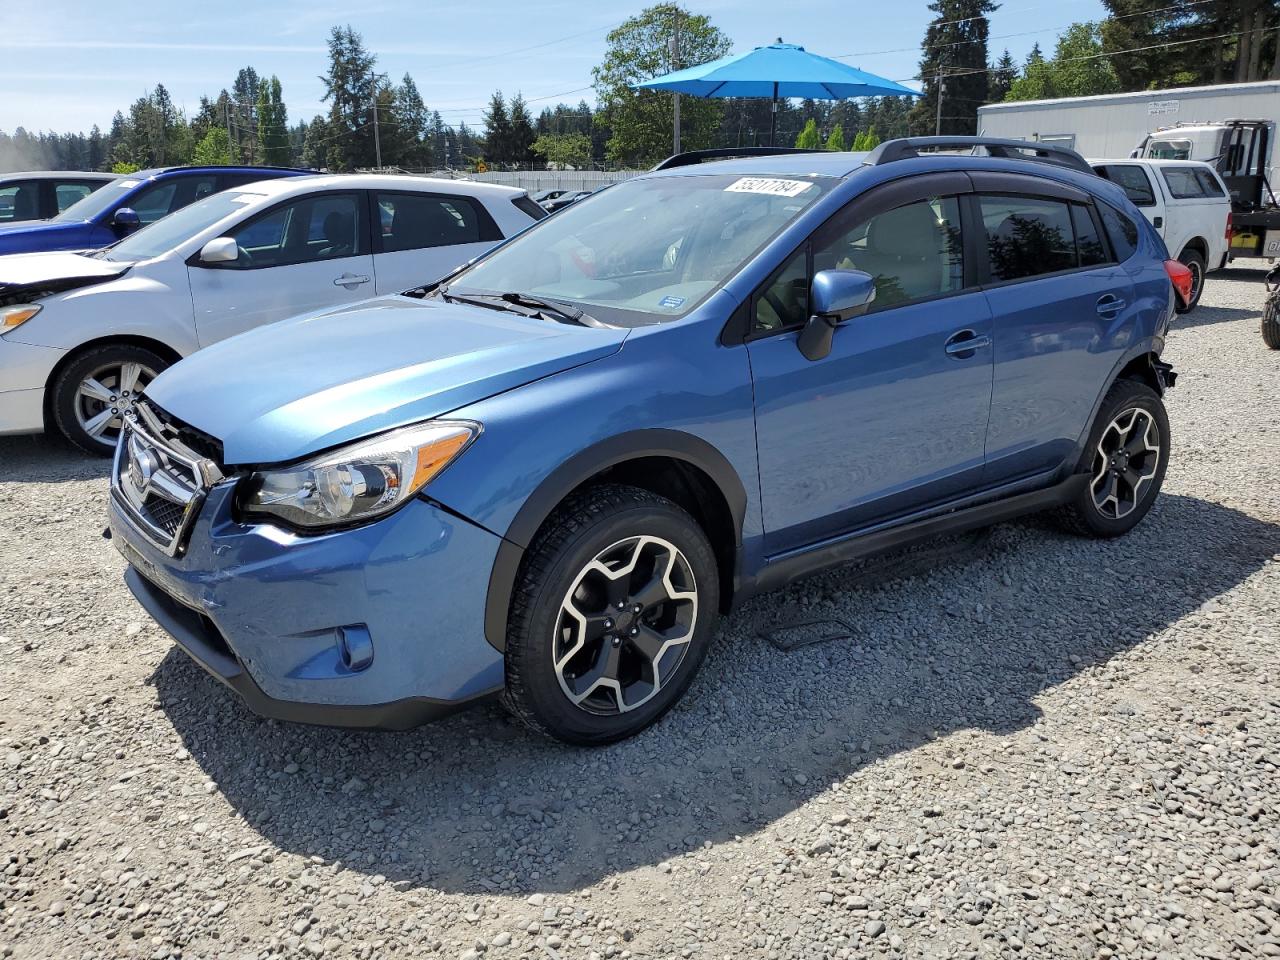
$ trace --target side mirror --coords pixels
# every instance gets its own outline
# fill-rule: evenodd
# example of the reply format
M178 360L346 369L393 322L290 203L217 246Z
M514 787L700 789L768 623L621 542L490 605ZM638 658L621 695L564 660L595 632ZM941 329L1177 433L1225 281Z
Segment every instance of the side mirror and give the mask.
M199 262L207 264L214 264L234 262L239 259L239 249L235 240L230 237L220 237L208 241L201 249L199 255Z
M821 271L814 275L811 287L811 301L814 311L799 336L798 347L807 360L816 361L829 356L836 327L866 312L875 298L875 279L863 271L834 269Z
M112 218L112 226L122 233L132 232L140 227L140 219L136 211L128 207L122 207L116 210Z

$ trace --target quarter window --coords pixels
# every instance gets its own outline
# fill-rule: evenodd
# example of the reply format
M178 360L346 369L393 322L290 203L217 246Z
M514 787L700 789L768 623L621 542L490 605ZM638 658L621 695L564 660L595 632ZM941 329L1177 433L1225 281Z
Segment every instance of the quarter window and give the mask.
M466 197L397 193L377 193L376 210L379 220L382 250L392 252L473 243L488 239L501 239L490 235L495 231L487 229L487 219L476 202Z
M999 282L1020 279L1076 268L1077 260L1069 205L1061 201L1024 197L982 196L980 200L981 214L987 237L988 257L992 281Z
M1097 207L1108 237L1115 252L1117 261L1124 262L1136 252L1139 238L1137 226L1126 216L1105 203L1099 203Z
M1207 171L1191 167L1164 167L1161 171L1172 197L1179 199L1195 199L1223 196L1223 192L1214 179Z

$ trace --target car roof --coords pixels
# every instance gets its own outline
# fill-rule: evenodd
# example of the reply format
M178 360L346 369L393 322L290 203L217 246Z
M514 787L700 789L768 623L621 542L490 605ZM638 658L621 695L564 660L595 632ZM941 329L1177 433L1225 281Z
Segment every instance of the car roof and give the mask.
M1086 159L1092 165L1105 165L1130 163L1157 166L1206 168L1212 170L1214 169L1212 165L1204 161L1183 159L1141 158L1105 159Z
M816 151L811 153L785 153L727 159L674 167L648 174L650 176L668 176L722 174L786 175L790 176L813 175L835 177L845 177L862 166L866 152Z
M282 176L297 176L313 174L314 171L296 168L243 165L208 165L176 166L144 169L128 174L120 175L138 179L147 179L175 175L195 175L213 173L234 173L238 174L249 173L276 174Z
M394 190L434 193L449 193L480 198L511 198L525 194L524 189L463 179L451 179L406 175L376 174L312 174L304 176L255 181L231 188L238 192L261 194L276 197L310 192L314 190L328 188Z
M16 180L23 180L62 179L69 178L87 180L95 180L105 182L116 179L117 174L87 171L62 170L50 171L45 171L23 171L0 174L0 183Z

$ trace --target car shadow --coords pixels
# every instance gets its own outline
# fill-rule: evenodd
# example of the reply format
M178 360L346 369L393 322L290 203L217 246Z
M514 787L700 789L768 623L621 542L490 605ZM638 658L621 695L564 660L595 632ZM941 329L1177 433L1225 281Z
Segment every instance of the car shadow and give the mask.
M303 727L258 719L175 648L149 678L191 755L243 819L271 845L297 855L341 862L347 869L448 892L527 894L572 891L616 873L761 830L863 767L963 729L1006 735L1038 721L1037 695L1138 645L1158 643L1158 632L1242 582L1280 551L1280 527L1206 500L1166 494L1134 533L1112 542L1067 537L1041 518L995 527L982 548L893 580L867 582L875 567L842 568L750 602L725 621L700 675L684 699L665 719L632 740L601 749L575 749L529 734L492 705L408 733L390 734ZM835 617L851 622L854 637L781 652L758 634L784 620ZM1122 696L1101 686L1094 695L1099 710L1132 713ZM1200 545L1195 553L1167 549L1169 542Z
M1233 282L1259 283L1259 287L1270 268L1270 264L1260 267L1244 266L1237 264L1232 264L1227 267L1207 274L1207 278L1211 281L1223 280Z
M1260 320L1263 302L1263 295L1260 291L1257 309L1218 307L1207 307L1202 302L1189 313L1177 315L1172 325L1172 330L1176 330L1235 321L1248 321L1254 324Z
M79 450L60 438L44 435L0 437L0 483L14 482L25 483L46 483L105 478L110 473L111 458L91 455Z

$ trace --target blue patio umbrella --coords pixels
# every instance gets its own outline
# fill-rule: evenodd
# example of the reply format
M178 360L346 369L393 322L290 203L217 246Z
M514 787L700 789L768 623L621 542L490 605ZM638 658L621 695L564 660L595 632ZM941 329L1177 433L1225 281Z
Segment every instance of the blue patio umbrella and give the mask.
M663 90L701 97L770 98L772 102L770 146L775 138L777 102L780 98L831 99L878 96L903 96L918 97L922 94L900 84L828 58L807 52L802 46L783 43L780 38L776 43L664 75L635 85L637 89Z

